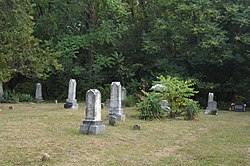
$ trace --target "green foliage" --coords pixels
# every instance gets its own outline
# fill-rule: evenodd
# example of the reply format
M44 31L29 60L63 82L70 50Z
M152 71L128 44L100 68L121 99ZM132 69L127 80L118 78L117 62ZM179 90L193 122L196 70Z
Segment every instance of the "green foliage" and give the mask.
M9 90L5 90L3 96L3 100L2 98L1 102L6 103L18 103L19 101L19 99L18 94L17 94L13 91Z
M132 95L127 95L125 101L125 106L128 107L132 107L136 105L136 101L137 101L135 97Z
M196 119L200 111L200 109L197 101L195 101L191 99L187 99L185 103L186 105L186 109L185 107L186 112L184 112L184 118L188 120L191 120Z
M50 49L46 45L40 46L39 44L39 40L33 36L33 18L31 15L33 10L32 8L33 6L29 0L22 1L18 0L14 1L0 1L0 38L2 39L0 42L0 82L6 82L12 78L15 73L18 73L30 77L40 77L44 76L50 72L51 68L60 68L56 60L59 54L52 53Z
M169 104L169 105L171 108L170 116L173 118L173 117L177 117L182 115L184 109L187 107L187 102L189 98L194 96L197 93L192 86L196 85L195 84L192 80L185 80L187 81L182 80L177 77L172 77L168 75L166 78L163 76L158 77L158 81L155 81L154 84L160 84L164 86L164 88L160 89L160 93L161 93L163 99L168 100ZM190 100L188 103L191 103Z
M23 93L19 95L18 94L19 102L33 102L34 101L33 97L29 94L23 94Z
M98 91L99 90L101 94L101 98L102 102L104 102L108 99L110 98L110 84L105 84L105 85L98 87Z
M150 92L148 93L143 91L143 92L145 96L142 97L142 101L138 103L137 102L136 108L140 113L140 118L145 120L148 119L159 119L163 117L164 115L164 113L161 108L161 101L158 94L154 92Z
M6 90L5 89L3 96L3 100L2 98L1 102L6 103L11 103L26 102L32 102L34 101L33 97L29 94L21 93L22 94L18 93L14 92L16 91Z

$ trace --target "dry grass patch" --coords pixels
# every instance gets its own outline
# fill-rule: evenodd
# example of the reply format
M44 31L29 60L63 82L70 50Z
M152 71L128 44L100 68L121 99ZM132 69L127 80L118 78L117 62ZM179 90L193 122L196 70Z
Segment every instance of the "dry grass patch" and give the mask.
M63 108L63 103L57 104L14 104L14 109L9 111L8 104L0 104L0 115L1 119L0 124L0 165L87 165L191 165L246 165L250 162L249 158L250 122L250 112L240 113L222 111L218 116L206 116L202 114L200 120L196 121L165 120L157 121L145 121L138 119L138 114L134 108L125 108L126 122L118 122L116 126L109 126L107 120L103 119L106 126L106 133L101 135L83 135L79 134L80 125L83 119L84 104L80 104L78 111L67 110ZM50 159L46 161L41 161L43 152L50 154ZM138 131L132 130L133 124L138 124L142 125L142 130ZM106 108L102 112L104 118L108 112Z

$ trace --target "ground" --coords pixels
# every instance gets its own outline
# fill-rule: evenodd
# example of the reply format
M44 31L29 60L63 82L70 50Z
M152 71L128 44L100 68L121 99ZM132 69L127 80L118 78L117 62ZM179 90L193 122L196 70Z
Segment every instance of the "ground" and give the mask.
M58 165L62 166L102 165L203 165L249 165L250 161L250 112L242 112L220 111L218 116L201 114L199 119L195 121L171 120L167 119L163 120L147 121L140 120L138 117L139 113L133 108L123 108L126 115L126 122L117 122L116 126L109 126L108 121L104 118L108 113L107 109L102 109L102 114L103 120L106 126L106 133L101 135L83 135L79 134L80 125L83 119L84 105L80 103L77 111L68 110L63 108L63 103L48 104L0 104L0 165ZM132 130L133 124L141 124L142 130ZM51 158L42 162L43 153L47 153ZM9 105L13 105L13 109L9 109Z

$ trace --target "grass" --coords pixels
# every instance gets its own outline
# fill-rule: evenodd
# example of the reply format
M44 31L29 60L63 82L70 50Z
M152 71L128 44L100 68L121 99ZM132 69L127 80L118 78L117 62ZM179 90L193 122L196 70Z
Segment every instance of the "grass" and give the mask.
M108 112L107 109L102 110L103 120L106 125L106 130L105 134L95 136L93 135L83 135L79 134L80 125L83 119L84 105L80 104L78 111L67 110L63 108L63 103L55 104L51 103L49 104L13 104L14 109L9 111L8 104L0 104L0 165L58 165L62 166L79 165L162 165L249 165L250 161L250 112L239 112L219 111L219 116L205 115L201 114L200 120L196 121L167 120L155 121L143 121L138 118L139 113L136 112L134 108L125 108L126 122L118 122L116 126L109 126L108 121L104 119ZM51 159L47 161L41 161L42 153L48 153ZM138 131L132 130L133 124L141 124L142 130Z

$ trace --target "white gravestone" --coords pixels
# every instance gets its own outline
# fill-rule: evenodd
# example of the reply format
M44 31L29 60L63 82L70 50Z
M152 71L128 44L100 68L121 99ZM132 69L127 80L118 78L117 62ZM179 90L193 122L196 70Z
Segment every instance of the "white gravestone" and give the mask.
M38 104L39 103L43 101L42 92L42 87L41 83L37 83L36 85L36 89L35 100Z
M0 102L3 98L3 85L1 81L0 84Z
M64 108L77 109L78 109L78 106L76 98L75 100L76 94L76 80L74 79L70 79L69 83L68 96L68 97L65 104L64 103Z
M209 93L208 96L208 102L213 101L214 101L214 93Z
M205 111L205 114L213 114L211 113L215 110L217 110L217 102L214 101L214 93L209 93L208 96L208 105Z
M104 133L105 131L106 126L103 123L101 119L101 93L96 89L91 89L87 91L86 96L86 103L85 118L82 125L80 127L80 133L83 134L90 134L94 135Z
M118 120L123 120L124 122L125 118L125 114L124 116L123 111L121 107L121 86L120 82L112 82L111 87L110 106L109 104L109 115L108 114L107 119L109 119L109 116L115 116L117 119Z
M126 88L124 87L122 87L121 92L121 97L122 105L124 106L125 105L126 95Z

